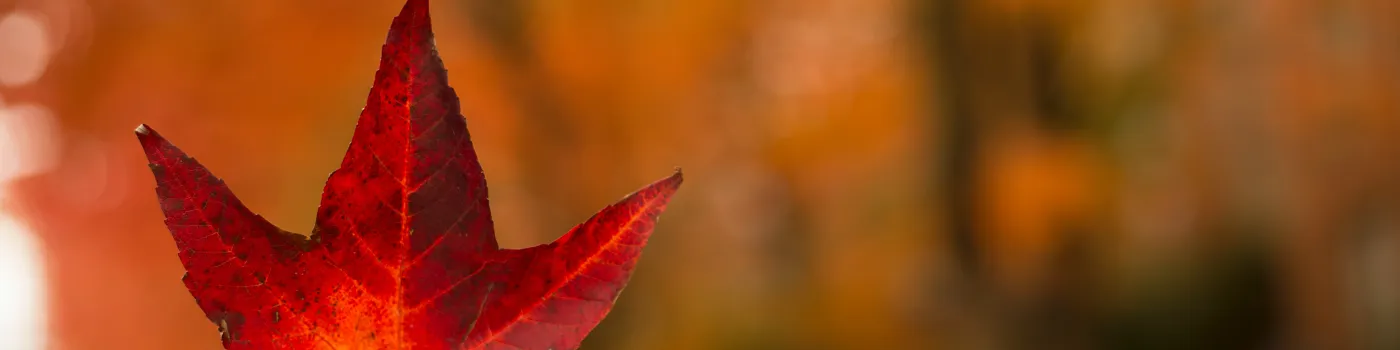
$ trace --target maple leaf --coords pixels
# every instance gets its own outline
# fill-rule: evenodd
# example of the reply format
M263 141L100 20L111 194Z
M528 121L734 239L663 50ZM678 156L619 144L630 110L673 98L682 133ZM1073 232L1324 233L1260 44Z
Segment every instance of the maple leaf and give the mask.
M628 280L658 216L682 181L680 170L608 206L552 243L521 249L500 249L495 239L484 176L466 128L455 91L447 85L445 68L435 49L426 0L409 0L391 25L376 78L342 164L327 179L313 232L309 237L283 231L246 208L222 181L144 124L135 131L154 172L161 207L187 273L182 280L208 318L218 326L226 349L573 349L605 317Z

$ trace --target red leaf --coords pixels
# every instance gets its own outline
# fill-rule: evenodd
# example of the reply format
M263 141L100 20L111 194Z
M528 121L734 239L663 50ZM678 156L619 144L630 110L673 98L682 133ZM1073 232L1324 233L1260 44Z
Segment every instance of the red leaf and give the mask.
M315 227L309 239L279 229L245 207L219 179L144 124L136 130L158 184L157 194L187 274L182 278L204 313L220 328L226 349L576 349L590 330L602 320L625 285L661 211L682 181L680 172L652 184L607 207L554 242L525 249L499 249L494 235L484 176L468 134L454 90L447 86L446 72L434 46L426 0L410 0L392 23L375 81L344 160L326 183Z

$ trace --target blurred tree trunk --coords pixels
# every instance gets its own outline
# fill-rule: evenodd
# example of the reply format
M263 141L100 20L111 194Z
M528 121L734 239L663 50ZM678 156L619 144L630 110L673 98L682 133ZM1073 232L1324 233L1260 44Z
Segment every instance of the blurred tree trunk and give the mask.
M977 186L978 123L979 117L969 98L974 92L973 82L978 78L972 64L977 50L970 34L971 24L966 23L966 7L961 0L928 1L924 6L927 20L923 21L932 37L929 47L929 57L933 59L931 73L935 88L930 100L941 106L941 110L931 110L931 117L941 121L944 126L933 135L940 135L941 142L935 142L935 153L941 158L934 162L944 175L934 187L937 202L944 210L945 232L964 280L970 285L975 285L981 270L976 240L978 230L975 210L979 207L975 190Z

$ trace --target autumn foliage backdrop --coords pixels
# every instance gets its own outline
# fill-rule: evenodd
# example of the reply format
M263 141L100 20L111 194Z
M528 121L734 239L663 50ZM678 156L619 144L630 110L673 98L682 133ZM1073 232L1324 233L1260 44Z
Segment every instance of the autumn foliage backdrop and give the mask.
M1307 1L1027 0L756 0L540 1L436 0L432 8L438 42L491 185L491 202L502 247L523 247L547 241L637 186L684 166L688 186L662 218L636 274L611 315L584 344L585 349L999 349L1011 348L1166 349L1194 348L1389 349L1400 343L1400 160L1400 6L1388 0ZM51 349L217 349L218 336L178 279L183 272L157 206L150 176L131 129L149 123L225 179L247 205L284 228L308 233L325 177L339 162L365 98L386 29L402 1L0 0L0 251L0 305L39 305L0 319L0 347L20 348L37 333Z

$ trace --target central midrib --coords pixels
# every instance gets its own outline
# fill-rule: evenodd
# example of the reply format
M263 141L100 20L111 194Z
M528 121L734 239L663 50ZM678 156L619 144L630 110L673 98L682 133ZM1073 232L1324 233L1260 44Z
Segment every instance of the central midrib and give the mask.
M406 93L403 111L404 115L404 139L403 160L400 177L401 192L400 211L399 251L397 264L394 275L395 285L395 303L394 307L395 319L394 323L396 339L400 349L408 349L410 343L405 343L404 324L404 290L403 271L405 264L404 257L407 256L409 237L411 233L410 218L408 211L410 192L413 187L409 186L413 156L413 116L412 112L415 98L414 84L415 72L411 62L409 62L408 72L405 84Z

